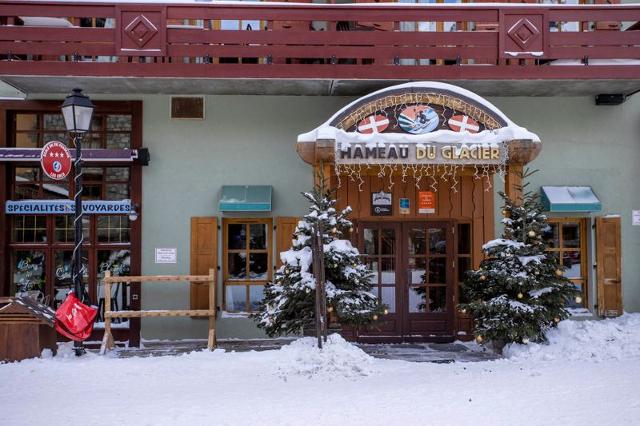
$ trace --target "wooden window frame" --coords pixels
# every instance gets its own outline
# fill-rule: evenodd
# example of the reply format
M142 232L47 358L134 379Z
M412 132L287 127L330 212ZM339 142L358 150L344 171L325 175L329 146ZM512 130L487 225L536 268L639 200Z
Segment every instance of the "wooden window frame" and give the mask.
M587 234L588 228L588 218L582 217L552 217L547 219L549 224L553 224L558 226L558 247L548 247L546 252L551 253L558 253L559 257L560 265L563 265L563 254L566 252L579 252L581 261L580 270L581 278L568 278L572 283L580 285L582 292L582 300L581 304L583 308L588 308L590 299L588 265L590 264L588 254ZM574 248L565 248L563 242L562 225L568 223L577 223L579 227L580 239L580 247Z
M273 218L222 218L222 243L223 289L223 310L230 312L252 312L250 301L250 285L264 285L272 280L273 266L273 243L274 239L273 222ZM247 254L246 259L246 270L248 274L250 270L249 260L250 258L250 253L267 253L267 278L263 280L239 279L229 279L228 254L236 252L244 252ZM242 224L248 226L254 224L264 224L267 228L267 233L266 250L262 250L250 249L249 239L251 234L246 231L246 242L245 249L228 249L228 226L232 224ZM226 290L228 286L245 286L245 310L241 311L231 311L227 309Z
M58 249L73 250L73 243L53 241L54 224L49 222L55 220L53 215L47 218L47 238L50 244L34 243L18 243L11 241L12 223L12 215L7 215L0 211L0 295L10 295L13 284L12 268L13 254L16 250L45 250L47 281L45 285L50 295L53 284L51 273L53 266L53 252ZM101 148L106 147L107 134L115 133L129 133L128 149L138 149L142 147L142 120L143 114L141 101L94 101L95 106L94 117L113 115L131 115L130 130L106 130L106 117L95 126L94 132ZM15 115L20 114L34 114L41 117L45 114L60 115L60 100L35 100L17 101L0 101L0 131L5 137L0 139L0 147L15 147L16 128ZM85 241L89 253L90 289L94 288L97 272L92 270L100 250L109 250L126 249L130 250L130 275L141 275L141 245L142 215L138 214L138 220L130 223L130 243L96 243L92 241ZM142 166L138 164L123 165L106 161L95 164L95 167L111 166L116 167L130 167L129 184L129 197L134 205L142 211ZM15 179L14 173L15 167L34 167L33 162L0 163L0 203L13 198ZM133 318L130 322L130 328L115 330L116 340L128 340L131 346L138 346L140 341L140 318ZM42 146L44 132L65 134L63 142L69 143L66 130L44 129L44 118L37 117L36 128L29 130L38 135L36 140L38 148ZM130 302L132 310L139 310L141 305L141 293L139 284L135 283L130 286ZM101 340L102 330L94 330L90 340ZM69 185L73 185L73 172L68 179ZM96 292L91 290L90 295L94 298ZM89 141L85 138L85 148ZM69 188L71 195L74 188ZM91 227L94 237L96 232Z

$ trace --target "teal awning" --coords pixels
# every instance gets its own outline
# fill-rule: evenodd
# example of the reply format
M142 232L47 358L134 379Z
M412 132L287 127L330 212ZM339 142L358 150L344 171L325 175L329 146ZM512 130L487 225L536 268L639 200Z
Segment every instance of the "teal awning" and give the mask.
M544 186L540 188L542 201L545 211L552 212L593 212L600 211L602 207L601 203L590 186Z
M220 211L241 211L245 212L254 211L271 211L272 207L271 204L272 186L268 185L231 185L227 186L223 186L220 200L219 201L219 207Z

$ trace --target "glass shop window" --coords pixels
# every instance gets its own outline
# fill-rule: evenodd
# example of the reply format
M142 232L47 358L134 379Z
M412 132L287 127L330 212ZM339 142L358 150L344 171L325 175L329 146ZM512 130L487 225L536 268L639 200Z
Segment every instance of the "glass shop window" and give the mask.
M588 259L587 255L586 234L586 219L574 218L551 218L549 221L549 226L544 232L543 236L548 246L547 251L553 255L564 268L564 274L578 289L581 293L581 302L571 301L568 307L577 308L582 308L587 306L587 270L587 265Z
M255 310L263 297L264 286L271 278L272 268L271 251L272 239L272 219L223 219L224 299L225 310L232 312L250 312Z

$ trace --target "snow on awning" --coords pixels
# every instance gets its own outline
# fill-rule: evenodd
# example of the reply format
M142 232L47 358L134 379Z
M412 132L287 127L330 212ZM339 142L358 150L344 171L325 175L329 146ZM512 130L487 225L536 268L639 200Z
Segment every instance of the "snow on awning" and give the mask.
M268 185L228 185L222 187L222 191L219 203L219 207L220 211L231 211L254 212L271 211L272 186Z
M600 211L602 207L601 202L595 194L590 186L542 186L541 191L542 201L545 211L552 212L593 212Z

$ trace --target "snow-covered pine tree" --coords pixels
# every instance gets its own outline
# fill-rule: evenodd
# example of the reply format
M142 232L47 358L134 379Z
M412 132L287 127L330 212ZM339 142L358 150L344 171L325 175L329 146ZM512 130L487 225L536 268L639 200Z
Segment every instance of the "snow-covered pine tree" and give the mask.
M463 288L468 303L460 305L460 309L474 316L476 340L481 343L492 342L495 350L501 352L503 346L509 343L546 342L546 331L570 315L565 307L568 301L579 296L575 287L563 274L563 270L556 259L545 251L547 246L542 234L549 226L537 194L526 192L517 204L501 191L505 204L502 211L504 228L502 238L490 241L483 246L486 256L479 269L468 273ZM522 177L527 178L533 173L527 172Z
M336 202L329 192L323 192L321 188L317 188L313 191L302 194L310 202L309 212L298 224L293 235L292 248L280 254L283 264L274 275L273 281L265 286L263 301L252 318L271 336L300 333L304 328L313 328L315 316L315 280L312 268L312 231L316 222L321 222L325 231L323 237L326 287L327 311L333 312L342 325L362 326L372 323L385 310L371 291L370 279L373 273L361 261L358 250L347 240L339 238L352 229L352 223L346 218L351 211L350 206L338 213L335 208Z

